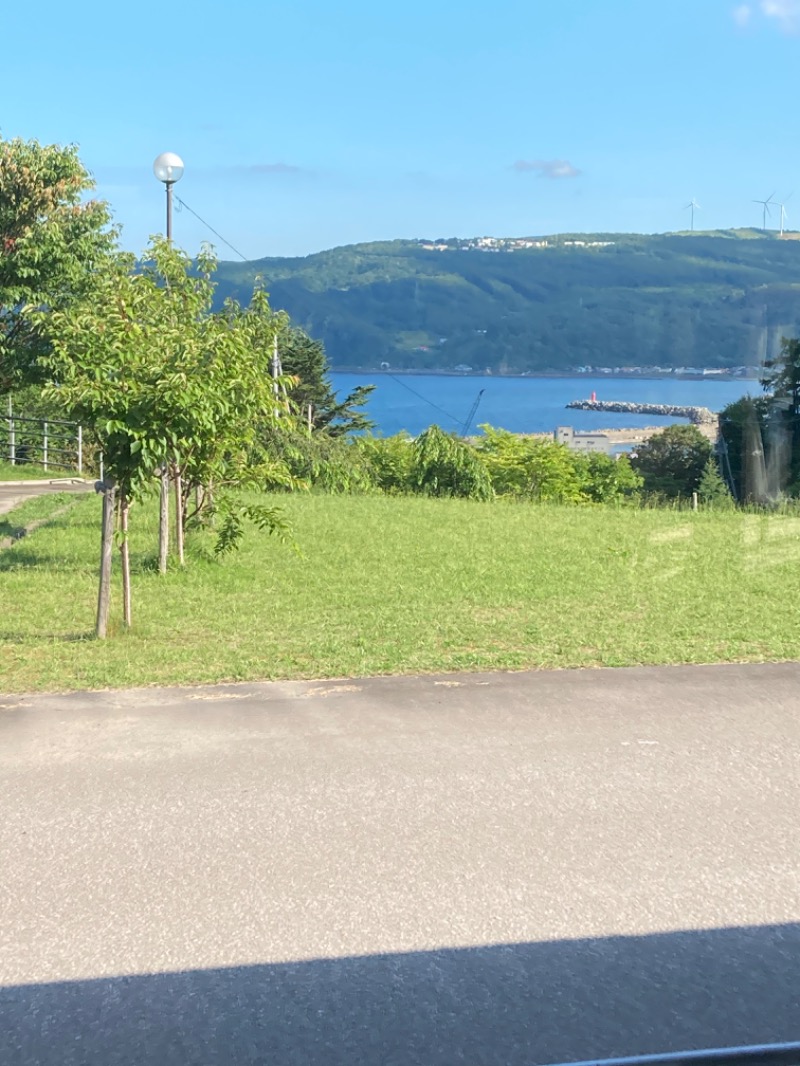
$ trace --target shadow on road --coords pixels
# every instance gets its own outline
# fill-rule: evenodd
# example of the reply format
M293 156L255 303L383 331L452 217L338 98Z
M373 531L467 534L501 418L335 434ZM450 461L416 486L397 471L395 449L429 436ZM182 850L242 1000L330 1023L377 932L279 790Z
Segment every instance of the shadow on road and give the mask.
M514 1066L705 1047L796 1040L800 1034L800 924L633 936L248 966L13 987L0 990L0 1061L25 1066L108 1066L149 1063L171 1066L249 1064L447 1066Z

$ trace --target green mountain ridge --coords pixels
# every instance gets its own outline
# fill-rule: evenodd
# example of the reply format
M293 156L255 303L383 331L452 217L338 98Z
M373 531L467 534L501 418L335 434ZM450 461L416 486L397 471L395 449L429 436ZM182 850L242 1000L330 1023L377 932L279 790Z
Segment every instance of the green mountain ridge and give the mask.
M800 234L765 233L754 229L651 235L625 234L563 234L545 237L400 240L343 246L300 258L268 258L246 263L220 262L218 274L218 300L230 295L247 301L256 278L263 277L274 307L286 310L297 324L325 343L331 365L337 369L374 369L387 362L392 369L451 370L464 366L501 373L565 371L587 366L696 367L720 368L759 365L779 348L781 336L800 334Z

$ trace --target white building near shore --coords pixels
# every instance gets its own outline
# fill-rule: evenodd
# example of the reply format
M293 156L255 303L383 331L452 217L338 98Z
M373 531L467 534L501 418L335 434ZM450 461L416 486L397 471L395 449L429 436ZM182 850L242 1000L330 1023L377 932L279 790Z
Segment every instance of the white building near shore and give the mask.
M564 444L572 450L577 452L588 453L610 454L612 447L611 440L605 433L577 432L571 427L559 426L554 433L554 438L557 443Z

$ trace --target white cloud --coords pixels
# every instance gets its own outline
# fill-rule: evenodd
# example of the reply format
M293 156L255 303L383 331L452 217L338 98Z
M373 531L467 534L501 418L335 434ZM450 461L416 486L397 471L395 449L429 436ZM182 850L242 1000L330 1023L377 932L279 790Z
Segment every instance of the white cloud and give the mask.
M574 178L580 176L581 171L572 165L569 161L561 159L554 160L518 160L513 165L513 169L520 173L529 172L536 172L539 176L554 180Z
M749 25L753 12L752 8L748 3L743 3L732 10L732 17L734 21L740 28L744 29Z
M248 169L253 172L261 174L282 174L286 175L297 174L301 172L301 168L297 166L283 162L276 162L274 163L265 163L253 164Z
M782 32L789 33L795 33L800 32L800 0L760 0L760 7L763 14L766 18L774 20L778 25Z

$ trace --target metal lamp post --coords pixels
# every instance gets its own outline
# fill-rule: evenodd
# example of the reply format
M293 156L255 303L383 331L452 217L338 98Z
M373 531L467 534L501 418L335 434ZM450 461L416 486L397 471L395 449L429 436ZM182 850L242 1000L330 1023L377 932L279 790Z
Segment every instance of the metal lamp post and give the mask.
M173 200L172 189L174 184L182 177L184 170L184 164L182 160L177 154L170 152L163 152L154 161L153 170L157 179L166 185L166 234L167 240L172 240L172 206Z
M171 152L163 152L154 160L153 169L156 178L166 186L166 239L171 242L172 232L173 185L182 177L184 170L183 160L176 154ZM166 573L169 542L169 469L166 459L161 467L160 485L159 573ZM182 502L180 476L176 473L174 478L176 513L176 543L179 563L183 565L184 560L183 537Z

